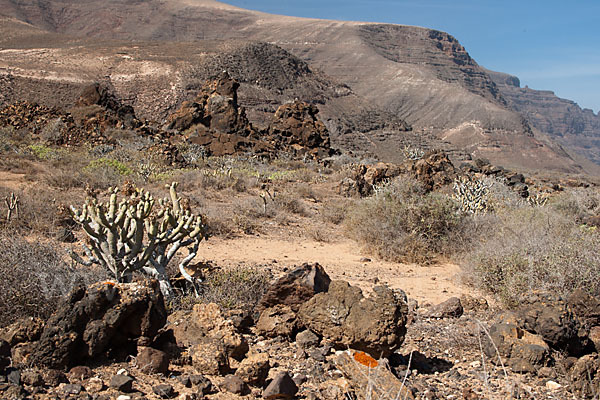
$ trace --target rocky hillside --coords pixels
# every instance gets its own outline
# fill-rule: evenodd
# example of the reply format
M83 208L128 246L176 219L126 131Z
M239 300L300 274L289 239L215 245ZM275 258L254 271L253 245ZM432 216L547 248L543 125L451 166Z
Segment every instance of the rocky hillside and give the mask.
M249 119L264 123L264 113L274 111L280 104L297 99L320 105L320 116L331 133L333 145L344 148L367 150L380 158L397 161L405 145L454 150L458 158L465 158L464 152L512 167L582 172L584 168L565 153L533 135L529 125L519 113L513 111L487 72L477 64L455 38L448 34L430 29L406 26L307 19L278 16L240 9L213 0L134 1L80 2L61 0L42 2L0 0L0 8L18 32L1 38L0 66L7 92L13 90L12 101L31 92L28 87L48 94L48 100L55 101L65 89L57 90L60 85L78 85L104 79L145 118L160 121L183 102L196 96L197 84L225 69L240 83L240 103L247 108Z
M594 114L593 110L580 108L576 102L558 97L551 91L534 90L527 87L521 88L519 77L502 73L487 71L513 109L523 114L532 125L541 131L550 135L558 142L595 162L600 164L600 115Z

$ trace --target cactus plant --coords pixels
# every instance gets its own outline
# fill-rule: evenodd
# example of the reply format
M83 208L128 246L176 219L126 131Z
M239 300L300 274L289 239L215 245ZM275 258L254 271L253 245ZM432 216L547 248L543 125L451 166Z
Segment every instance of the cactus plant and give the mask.
M416 161L417 161L423 158L425 154L425 152L423 149L410 146L406 145L402 151L404 155L407 160Z
M85 265L99 264L108 269L119 283L130 281L132 273L140 271L157 279L165 296L170 297L174 294L165 269L174 256L182 247L188 249L188 254L179 265L179 269L184 277L189 276L184 269L196 255L200 243L206 236L206 227L202 216L197 216L181 207L181 200L176 193L177 183L173 182L169 187L170 197L158 201L160 208L155 210L155 199L147 192L139 188L128 198L118 201L118 189L111 189L109 203L103 203L91 198L87 199L81 210L71 206L72 218L80 224L90 239L90 246L82 245L88 260L71 251L71 256L78 262Z
M454 189L454 193L453 198L459 202L461 211L467 213L477 214L486 212L490 210L491 206L488 200L488 195L491 185L481 180L473 180L462 176L460 179L455 180L453 187Z
M16 212L16 216L17 220L19 218L19 214L20 198L13 192L9 195L11 196L6 196L4 200L6 205L8 209L7 214L7 218L6 216L7 221L10 221L12 217L13 213L13 211Z

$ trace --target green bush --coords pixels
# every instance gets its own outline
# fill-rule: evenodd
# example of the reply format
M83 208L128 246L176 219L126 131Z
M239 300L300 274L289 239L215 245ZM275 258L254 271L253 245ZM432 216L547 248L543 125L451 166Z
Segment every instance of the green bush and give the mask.
M111 169L120 175L123 176L131 175L134 171L126 165L118 160L103 157L92 161L84 169L84 171L87 172L106 168Z
M448 196L437 193L426 194L421 184L409 177L398 177L389 184L376 188L374 195L356 202L350 209L344 224L348 235L363 245L366 251L386 260L397 262L429 262L439 256L449 255L459 250L463 243L466 218L459 211L458 204Z
M27 146L27 150L32 154L39 160L49 160L58 158L60 156L60 152L50 147L46 146L42 144L32 144Z
M600 255L598 251L600 244L600 235L596 230L578 225L572 216L566 215L551 207L534 207L524 206L508 210L487 218L481 230L488 233L480 236L478 245L465 258L467 276L472 282L498 297L507 305L515 305L520 295L533 289L547 290L563 295L567 295L576 288L582 288L596 295L600 295Z

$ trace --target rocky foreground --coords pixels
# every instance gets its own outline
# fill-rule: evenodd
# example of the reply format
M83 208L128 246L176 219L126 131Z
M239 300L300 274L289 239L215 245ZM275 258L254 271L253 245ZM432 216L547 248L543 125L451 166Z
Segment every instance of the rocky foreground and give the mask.
M23 319L0 332L0 394L3 399L132 399L193 398L226 399L244 398L291 399L401 398L405 399L592 398L599 392L600 301L580 291L565 300L537 292L524 299L520 308L510 313L491 313L485 300L470 297L452 298L439 305L420 308L400 290L392 290L384 285L375 287L369 295L343 281L331 281L322 266L305 264L283 275L270 285L254 310L224 310L215 304L195 304L192 310L168 313L157 282L149 281L121 284L103 282L73 290L50 320Z

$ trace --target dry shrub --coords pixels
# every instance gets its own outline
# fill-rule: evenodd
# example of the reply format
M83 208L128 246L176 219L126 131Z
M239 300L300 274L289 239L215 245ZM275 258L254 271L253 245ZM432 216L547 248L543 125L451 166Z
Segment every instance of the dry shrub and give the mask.
M295 194L300 198L309 199L319 203L320 199L320 196L318 196L311 185L306 183L299 183L295 185L294 185L292 189Z
M53 236L58 232L61 231L64 224L66 215L60 213L60 208L72 202L77 196L62 191L48 190L44 190L40 187L30 188L23 190L13 191L7 188L0 187L0 230L8 232L16 232L26 234L35 233ZM20 198L18 219L15 214L10 221L6 221L6 206L4 202L4 198L12 193Z
M323 243L327 243L331 241L331 233L322 227L318 226L308 226L305 230L305 235L309 238L317 242Z
M294 193L287 191L283 192L275 196L274 202L278 209L286 212L303 216L307 216L308 212L305 207L301 200Z
M579 221L586 217L600 214L600 194L597 190L581 188L577 188L575 189L571 189L552 198L549 205L560 213Z
M240 234L253 234L259 231L260 227L260 222L262 218L270 218L276 215L272 207L267 207L267 213L263 212L264 208L261 200L257 199L235 199L232 205L223 205L219 206L211 205L202 208L202 212L207 218L208 231L210 235L230 238Z
M42 175L41 181L52 187L62 189L85 188L88 183L88 178L82 173L80 169L76 170L67 168L55 168Z
M0 281L0 326L5 326L22 317L35 316L46 318L55 310L60 298L70 292L74 286L81 283L88 284L106 278L105 271L85 268L73 268L66 264L57 249L48 244L34 243L28 241L22 237L14 234L0 233L0 273L3 277Z
M202 290L201 301L207 303L217 303L223 307L233 309L233 308L250 310L254 308L265 292L271 279L271 275L263 270L257 268L239 267L227 268L229 269L217 270L210 274L202 285Z
M346 199L338 199L335 201L330 201L324 204L322 208L320 213L321 217L324 221L337 225L341 224L345 219L349 209L353 203L352 200Z
M246 192L253 184L248 177L243 174L223 172L223 171L204 169L186 171L179 175L177 179L187 190L194 190L198 189L220 191L228 189L232 189L236 192L241 193Z
M218 269L209 273L204 282L200 283L200 296L198 299L190 294L174 300L170 307L173 309L191 309L195 303L215 303L226 309L240 309L250 311L254 309L265 292L272 278L271 274L259 268L243 267L234 267L225 269Z
M423 187L416 181L411 178L401 176L385 186L377 188L374 195L356 202L350 209L344 224L348 235L364 246L365 250L385 260L397 262L430 262L436 257L450 255L460 250L464 244L466 218L459 213L457 203L448 196L437 193L425 194Z
M598 251L600 244L600 234L593 228L579 226L574 219L551 207L529 207L525 206L494 215L488 215L484 221L480 221L480 232L479 243L466 258L465 265L468 278L475 284L496 295L509 306L515 304L520 295L534 289L548 290L565 296L576 288L582 288L596 295L600 295L600 255Z

